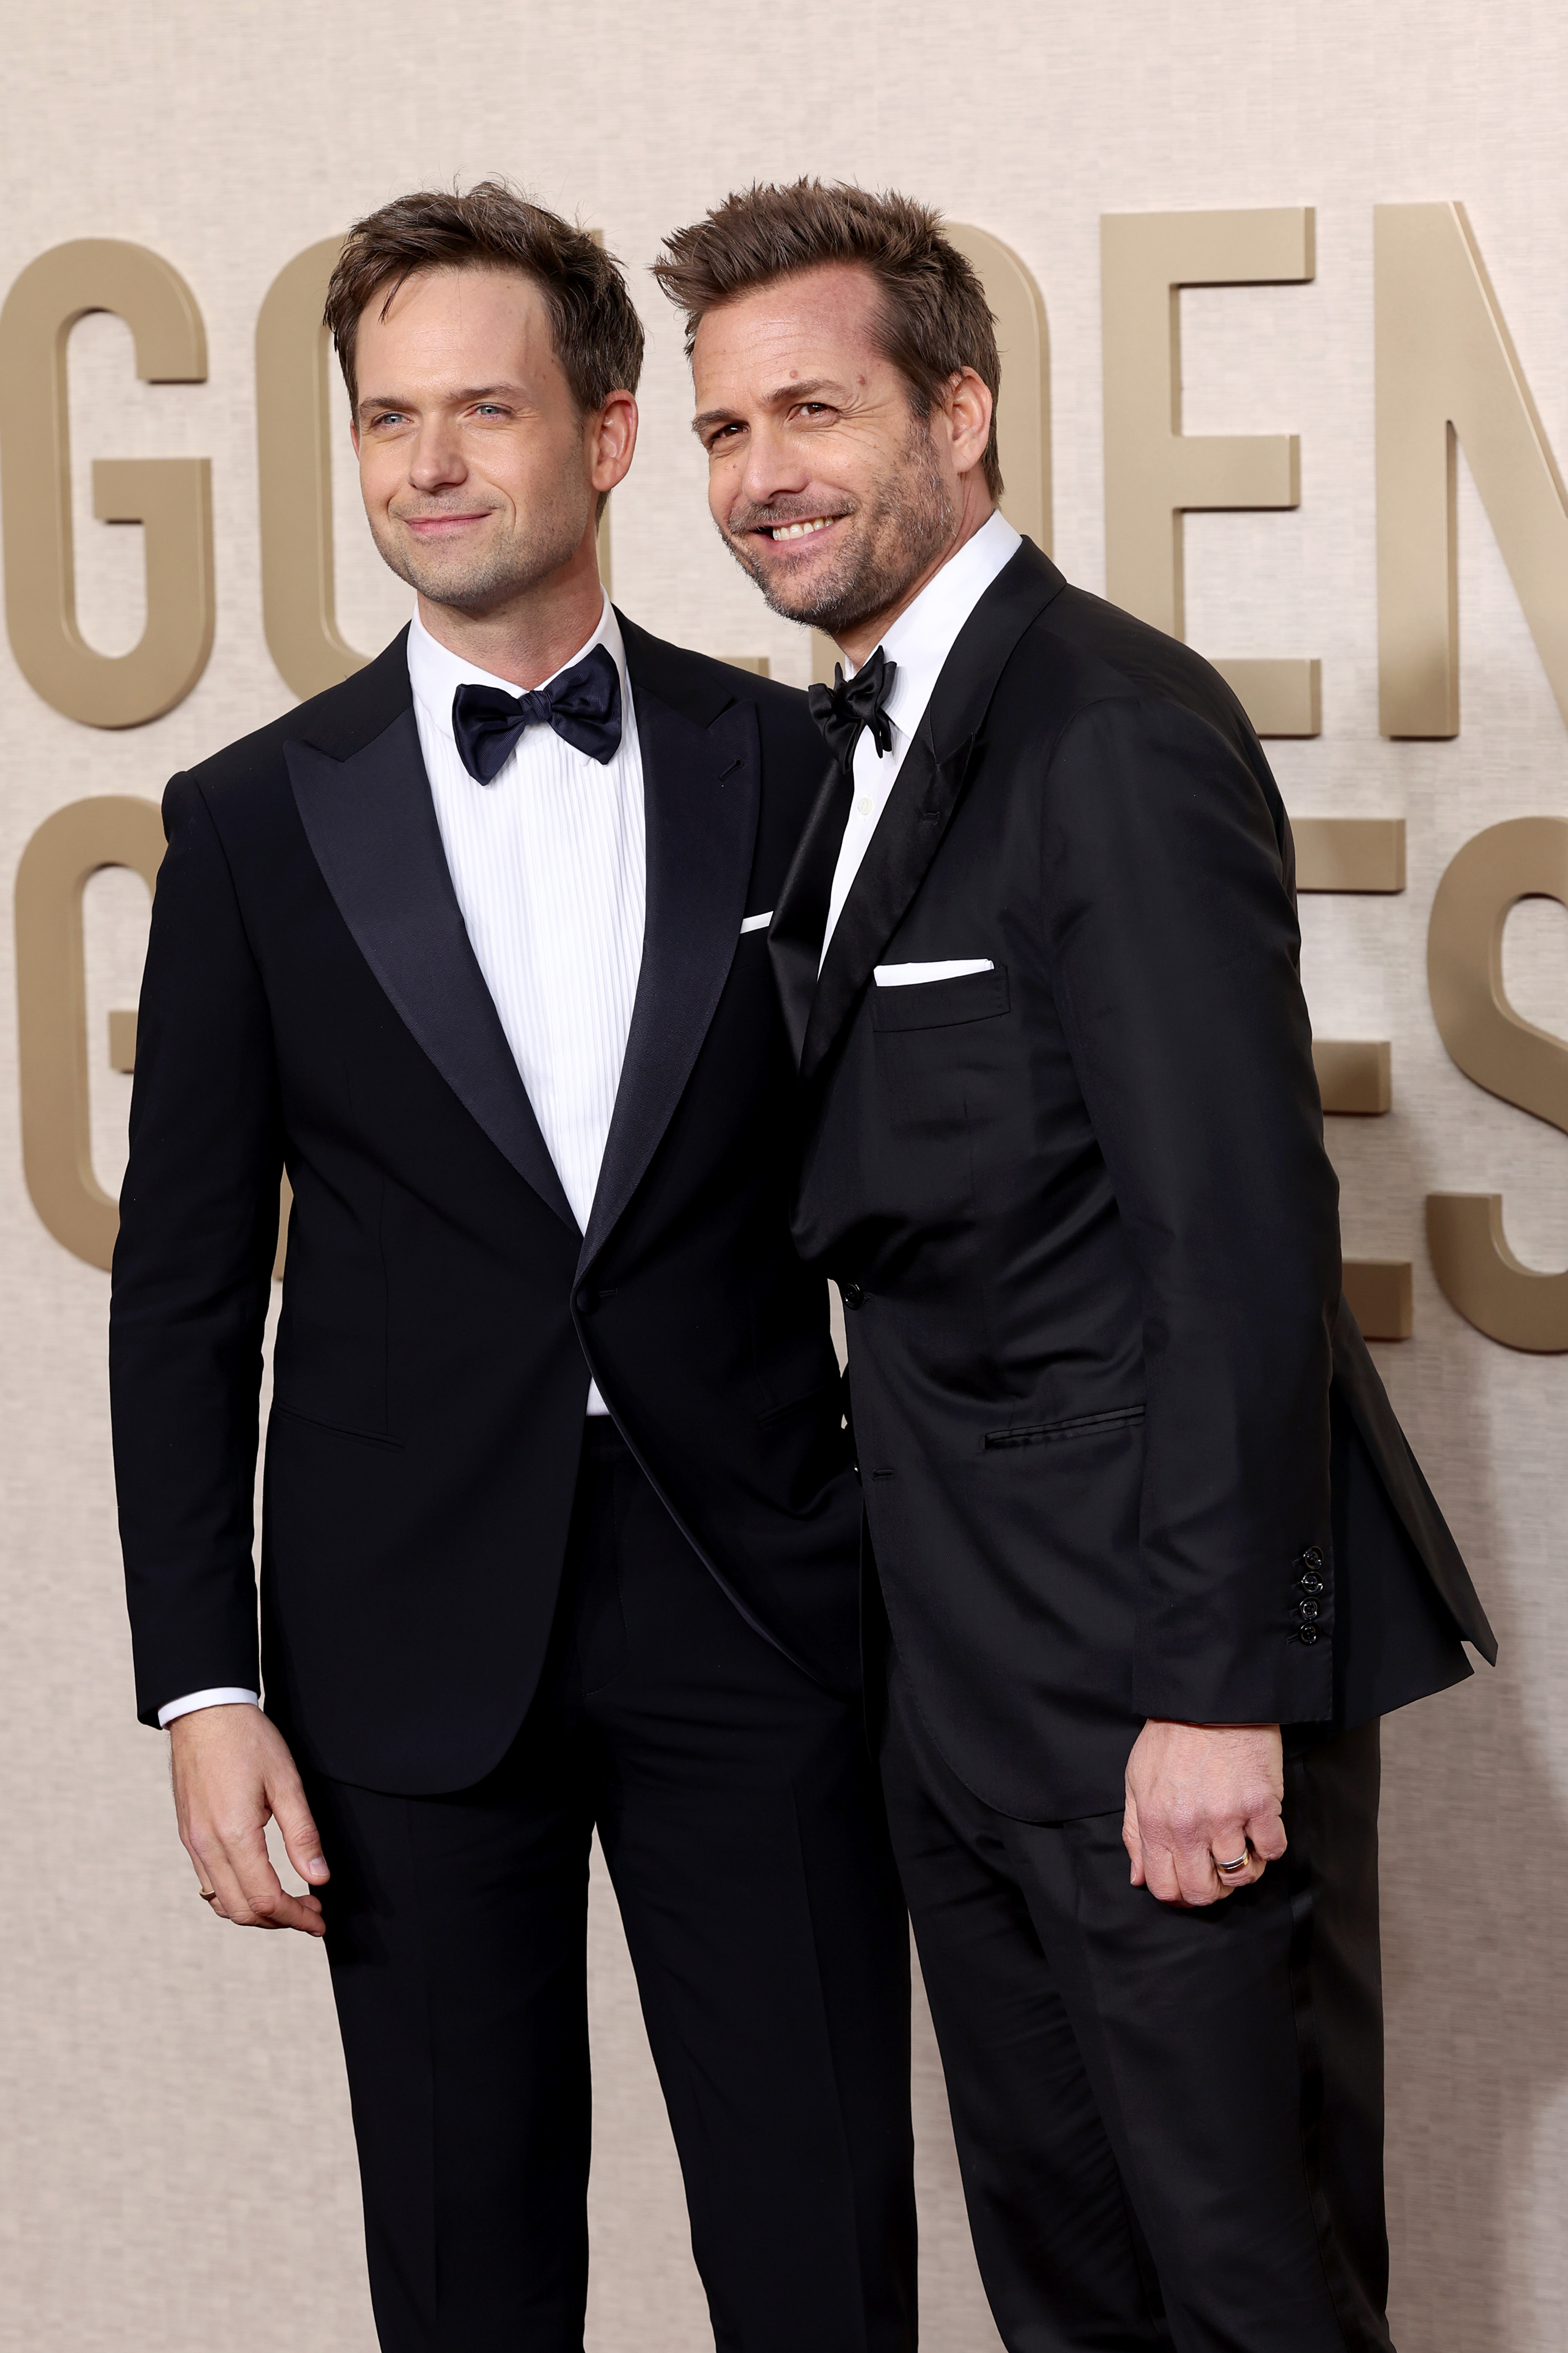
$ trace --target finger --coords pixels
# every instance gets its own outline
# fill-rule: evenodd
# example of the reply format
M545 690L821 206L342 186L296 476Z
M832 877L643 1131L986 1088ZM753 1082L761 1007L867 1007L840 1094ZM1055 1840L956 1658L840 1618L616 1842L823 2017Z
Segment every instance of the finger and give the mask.
M213 1857L213 1882L226 1915L240 1926L266 1928L296 1928L315 1936L325 1934L320 1902L310 1897L295 1898L285 1892L271 1863L262 1830L257 1826L224 1841L221 1857Z
M1170 1843L1144 1836L1141 1841L1143 1870L1143 1883L1156 1899L1164 1904L1175 1904L1184 1901L1175 1856Z
M1259 1871L1267 1862L1280 1860L1287 1852L1288 1841L1281 1814L1276 1805L1266 1810L1260 1810L1249 1816L1247 1824L1248 1840L1258 1860Z
M1262 1874L1265 1865L1249 1842L1244 1824L1238 1820L1223 1824L1215 1830L1209 1842L1209 1857L1220 1897L1250 1884Z
M1194 1907L1214 1904L1230 1892L1230 1881L1218 1872L1207 1826L1187 1828L1174 1846L1173 1857L1182 1902ZM1245 1840L1237 1825L1233 1843L1220 1850L1228 1861L1245 1852Z
M289 1862L300 1877L311 1886L324 1885L330 1875L320 1836L297 1774L279 1773L268 1786L268 1796Z
M1126 1795L1122 1832L1122 1840L1130 1859L1131 1886L1138 1887L1145 1884L1145 1868L1136 1801L1130 1788Z

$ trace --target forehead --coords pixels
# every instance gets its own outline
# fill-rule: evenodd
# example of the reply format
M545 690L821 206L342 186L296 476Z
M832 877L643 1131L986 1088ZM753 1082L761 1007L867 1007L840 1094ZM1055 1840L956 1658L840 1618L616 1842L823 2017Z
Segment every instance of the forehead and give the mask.
M877 330L883 298L872 272L858 264L834 264L787 277L744 294L705 314L698 328L691 359L700 408L728 399L763 396L796 380L829 378L866 383L891 366L879 350Z
M420 270L404 280L388 300L384 291L374 295L361 314L356 339L356 362L361 377L378 363L413 366L426 374L469 373L473 364L484 358L536 367L553 354L548 306L537 282L521 271L478 266Z

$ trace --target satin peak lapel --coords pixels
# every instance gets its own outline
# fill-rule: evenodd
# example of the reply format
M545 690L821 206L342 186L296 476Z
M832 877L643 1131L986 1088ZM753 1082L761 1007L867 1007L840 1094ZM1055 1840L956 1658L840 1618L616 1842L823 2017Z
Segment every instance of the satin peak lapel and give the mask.
M768 936L768 951L795 1062L799 1067L817 980L833 879L852 799L852 782L842 765L834 760L825 776L782 887Z
M416 1040L484 1132L551 1209L575 1231L574 1218L469 940L449 874L411 706L369 744L342 761L301 741L285 746L294 797L310 845L342 917L376 978Z
M634 666L633 681L644 782L647 847L647 902L642 964L620 1081L578 1271L599 1252L648 1167L691 1073L736 954L754 849L761 797L760 744L755 706L744 700L730 703L705 728L638 684Z

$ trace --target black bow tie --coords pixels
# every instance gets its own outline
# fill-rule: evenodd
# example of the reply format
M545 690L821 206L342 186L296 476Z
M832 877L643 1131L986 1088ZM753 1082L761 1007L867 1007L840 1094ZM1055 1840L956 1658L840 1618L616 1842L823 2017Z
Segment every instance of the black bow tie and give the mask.
M807 693L810 712L841 765L848 771L861 730L868 728L879 757L891 751L891 723L884 709L897 676L897 665L887 660L879 646L849 684L844 681L841 666L836 663L833 687L814 681Z
M612 654L602 644L541 690L518 695L474 681L458 685L453 699L453 731L457 746L468 772L484 786L494 780L528 725L547 723L564 742L603 765L610 762L622 736L621 691L617 668Z

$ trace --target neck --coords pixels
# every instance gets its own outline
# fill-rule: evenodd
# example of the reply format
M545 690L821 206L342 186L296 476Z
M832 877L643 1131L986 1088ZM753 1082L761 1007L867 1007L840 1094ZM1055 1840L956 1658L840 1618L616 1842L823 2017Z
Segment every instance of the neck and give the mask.
M595 631L603 608L603 590L596 560L596 533L591 525L574 554L552 574L508 596L505 601L482 612L441 603L419 594L418 609L421 623L437 642L475 666L525 691L532 691L560 670Z
M836 633L836 641L848 661L858 669L876 649L889 628L909 608L940 572L989 520L995 507L977 470L964 480L963 499L954 532L923 568L885 607Z

